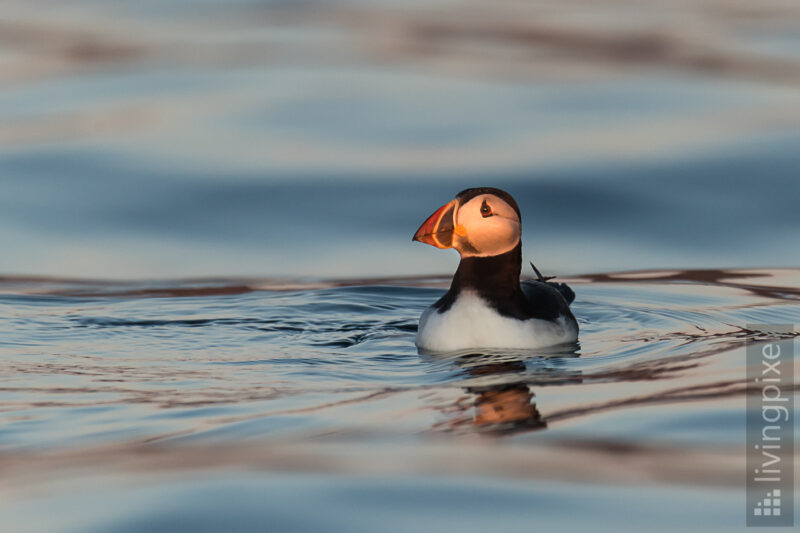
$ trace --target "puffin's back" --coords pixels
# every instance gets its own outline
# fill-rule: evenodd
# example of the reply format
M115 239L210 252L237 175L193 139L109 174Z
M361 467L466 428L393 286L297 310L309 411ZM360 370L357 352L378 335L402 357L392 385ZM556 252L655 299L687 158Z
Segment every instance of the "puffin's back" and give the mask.
M520 286L524 295L528 309L534 319L554 320L560 316L573 317L568 305L575 299L575 294L570 287L563 283L533 280L521 281Z

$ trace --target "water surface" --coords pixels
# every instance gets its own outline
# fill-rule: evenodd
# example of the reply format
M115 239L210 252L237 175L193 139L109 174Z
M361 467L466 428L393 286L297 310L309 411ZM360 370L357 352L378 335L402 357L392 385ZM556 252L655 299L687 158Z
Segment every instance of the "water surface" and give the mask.
M570 280L578 296L573 308L581 326L580 343L537 352L419 355L413 343L419 313L442 293L446 278L293 282L268 279L229 279L127 283L9 278L2 280L0 362L0 461L5 523L14 531L169 531L179 523L211 532L225 522L227 530L247 530L257 523L311 531L323 521L333 530L405 529L412 516L423 516L425 529L446 522L477 532L497 512L506 524L534 522L590 524L570 519L574 508L631 530L657 516L659 526L721 531L742 523L745 364L744 342L766 338L769 332L747 329L746 324L800 322L800 272L789 270L657 271L590 275ZM620 517L610 502L626 498L639 515ZM36 511L43 504L53 511L41 518ZM302 511L309 504L317 514Z

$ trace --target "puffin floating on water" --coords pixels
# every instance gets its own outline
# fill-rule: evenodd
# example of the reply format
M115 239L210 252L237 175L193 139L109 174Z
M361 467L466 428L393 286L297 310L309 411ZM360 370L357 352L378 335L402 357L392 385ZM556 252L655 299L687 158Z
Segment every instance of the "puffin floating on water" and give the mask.
M471 349L530 349L577 341L578 324L569 307L576 295L566 284L550 282L533 267L540 279L521 282L521 216L517 202L506 192L497 188L482 187L466 189L431 215L415 233L413 240L444 249L455 248L462 257L447 293L422 313L415 343L420 350L431 352L447 352Z

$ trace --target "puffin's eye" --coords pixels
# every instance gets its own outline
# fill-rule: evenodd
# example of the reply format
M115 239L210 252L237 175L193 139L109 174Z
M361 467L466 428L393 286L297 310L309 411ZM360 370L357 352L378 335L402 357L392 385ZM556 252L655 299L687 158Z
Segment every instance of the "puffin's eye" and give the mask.
M487 203L485 199L481 206L480 211L481 215L485 218L493 215L491 208Z

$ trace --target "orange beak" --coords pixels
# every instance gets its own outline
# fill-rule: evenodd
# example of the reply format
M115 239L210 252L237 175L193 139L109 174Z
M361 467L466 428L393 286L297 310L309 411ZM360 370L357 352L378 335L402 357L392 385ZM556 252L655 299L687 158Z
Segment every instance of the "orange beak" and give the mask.
M453 247L453 235L455 228L454 216L456 205L456 199L437 209L420 227L411 240L420 242L444 249Z

